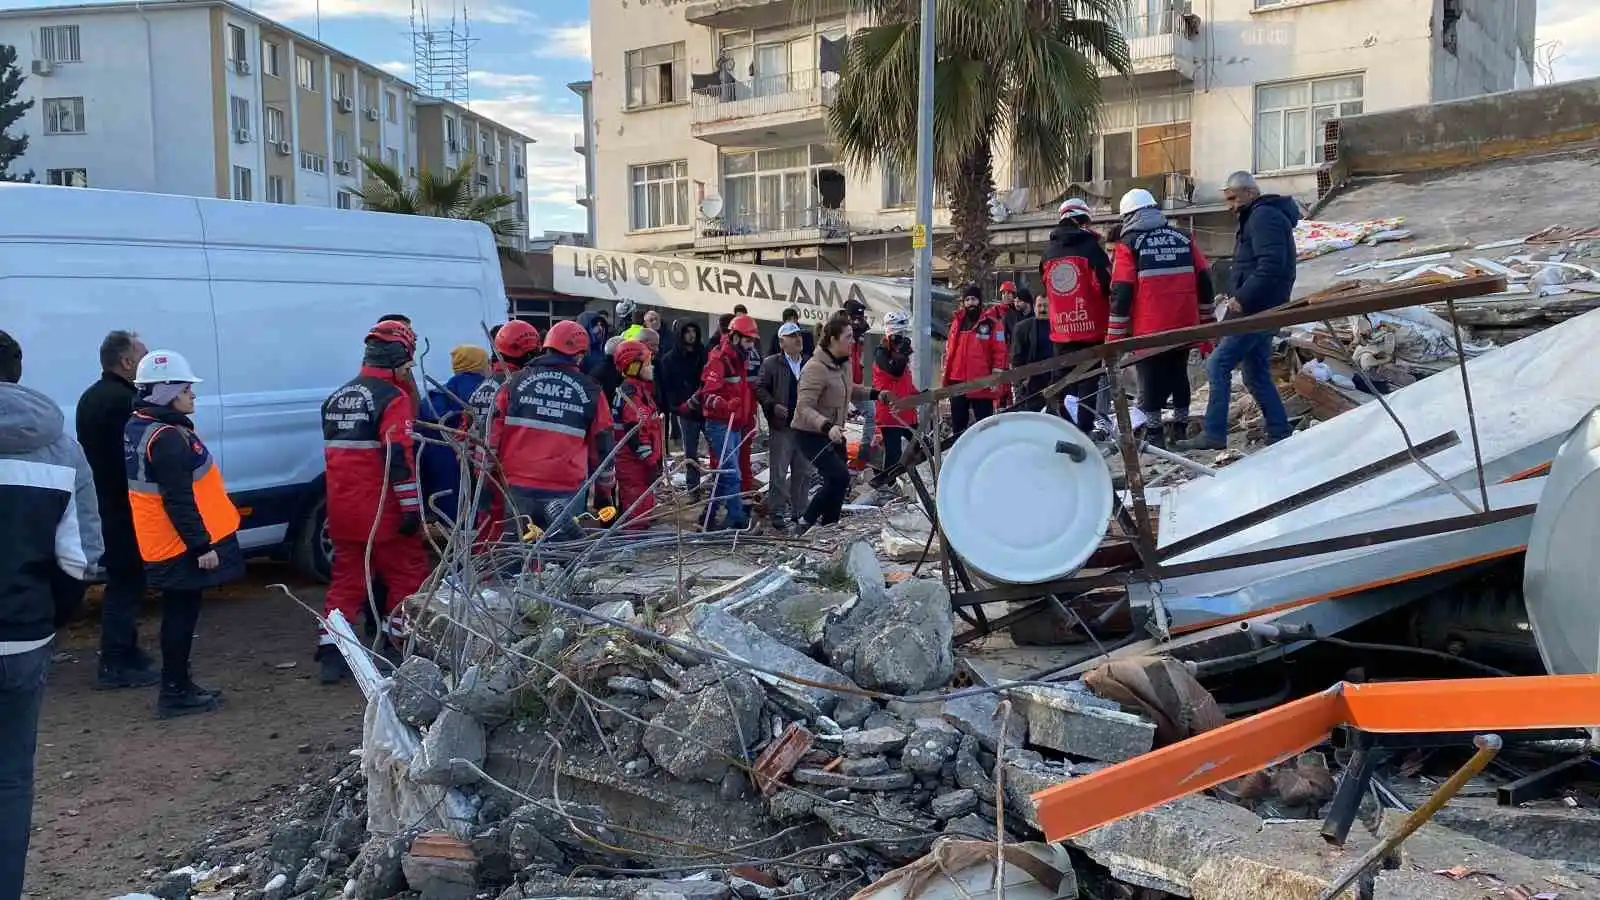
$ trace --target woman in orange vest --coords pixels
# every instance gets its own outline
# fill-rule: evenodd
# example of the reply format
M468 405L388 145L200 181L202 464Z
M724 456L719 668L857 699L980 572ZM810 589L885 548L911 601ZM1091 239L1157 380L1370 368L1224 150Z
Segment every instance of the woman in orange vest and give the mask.
M241 517L227 494L218 466L193 429L195 401L192 385L200 382L184 357L174 351L158 350L148 353L138 365L134 382L140 393L125 432L124 449L134 530L150 586L162 588L162 679L156 714L165 718L209 712L221 705L221 692L198 687L190 676L190 656L203 590L238 578L243 573L243 554L236 536Z

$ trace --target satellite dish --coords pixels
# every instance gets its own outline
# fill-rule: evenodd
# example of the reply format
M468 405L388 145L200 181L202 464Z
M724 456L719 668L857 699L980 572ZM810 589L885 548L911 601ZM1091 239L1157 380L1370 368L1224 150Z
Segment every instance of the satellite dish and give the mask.
M722 198L717 195L709 195L702 199L699 206L700 212L703 218L708 219L715 219L720 217L724 209L724 203Z
M1523 592L1529 618L1540 653L1549 672L1558 675L1594 674L1600 671L1600 606L1594 602L1595 585L1600 582L1600 556L1595 553L1595 541L1600 535L1600 410L1588 414L1573 430L1555 458L1533 518L1525 562Z

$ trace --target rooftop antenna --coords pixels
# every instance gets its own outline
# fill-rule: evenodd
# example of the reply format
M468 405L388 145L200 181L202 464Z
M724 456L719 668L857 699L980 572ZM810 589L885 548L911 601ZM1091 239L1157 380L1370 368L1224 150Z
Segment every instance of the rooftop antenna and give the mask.
M457 11L456 0L449 0L450 8L448 19L433 17L429 7L429 0L412 0L411 19L414 59L413 77L420 91L426 95L464 105L470 101L470 47L475 42L470 35L470 23L467 6L464 0Z

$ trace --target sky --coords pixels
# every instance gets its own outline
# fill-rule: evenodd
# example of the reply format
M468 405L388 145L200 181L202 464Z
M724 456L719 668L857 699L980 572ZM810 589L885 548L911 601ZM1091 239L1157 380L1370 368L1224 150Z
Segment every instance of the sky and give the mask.
M471 7L471 108L537 140L528 152L531 210L530 232L583 229L584 213L574 202L575 187L583 182L582 158L573 151L573 136L581 131L580 101L565 85L591 77L588 0L473 0ZM237 0L355 57L411 78L410 20L413 0ZM1600 75L1600 0L1539 0L1539 62L1556 81ZM436 24L460 12L462 0L415 0L426 4ZM67 0L0 0L0 8L56 5Z

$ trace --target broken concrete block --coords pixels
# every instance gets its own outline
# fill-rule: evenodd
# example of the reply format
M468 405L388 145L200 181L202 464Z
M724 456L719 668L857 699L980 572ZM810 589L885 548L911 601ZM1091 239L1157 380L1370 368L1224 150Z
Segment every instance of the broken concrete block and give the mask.
M863 604L852 610L849 619L853 626L864 631L854 650L854 678L864 687L900 695L918 693L940 687L948 682L954 669L952 612L949 593L940 582L927 579L908 579L891 588L883 602L869 609Z
M843 675L819 663L802 653L773 639L758 629L713 606L703 605L692 612L689 618L689 629L698 642L749 663L818 683L837 685L854 690L855 685ZM772 679L775 687L784 693L800 697L825 715L832 710L839 696L836 692L781 679Z
M849 757L865 757L898 751L905 746L908 736L905 731L892 727L881 727L865 731L851 732L843 735L842 754Z
M925 855L931 845L938 825L935 821L901 810L879 807L871 817L836 805L827 805L816 808L816 814L840 840L867 840L867 847L892 862L904 864Z
M837 553L824 564L821 576L825 583L853 586L861 601L870 604L881 600L885 592L885 579L881 564L871 546L866 541L855 541Z
M800 593L777 594L764 597L733 612L737 618L759 629L770 637L804 654L813 655L821 650L830 615L855 599L852 593L809 591Z
M494 727L508 721L513 711L514 691L521 675L508 661L490 672L477 665L471 666L463 672L456 687L445 700L445 706L460 710L471 716L487 727Z
M1135 715L1086 704L1078 693L1052 688L1030 687L1015 692L1025 700L1029 739L1033 744L1076 756L1107 762L1125 761L1149 752L1154 744L1155 724Z
M838 770L846 775L859 776L879 775L889 771L890 765L886 757L881 755L858 758L848 757L842 759Z
M939 820L951 820L974 812L978 807L978 797L974 790L967 789L958 789L934 797L930 803L930 812Z
M1037 830L1041 827L1037 815L1037 807L1032 795L1040 791L1065 781L1072 777L1069 771L1058 765L1021 759L1007 760L1003 765L1003 773L1007 812L1013 813Z
M813 768L801 768L794 771L793 777L796 782L826 787L839 787L857 791L877 792L899 790L911 787L916 780L910 772L896 771L879 775L855 776Z
M956 780L959 787L974 790L982 801L992 804L996 801L997 789L990 775L977 758L978 745L976 739L969 736L963 738L959 746L955 760Z
M984 817L972 812L946 822L943 834L965 840L994 841L998 835L993 817Z
M926 554L935 559L939 551L938 537L933 536L932 525L927 516L918 506L891 515L881 530L880 537L884 558L897 562L917 562Z
M958 697L944 702L941 711L942 717L964 734L973 736L984 749L991 753L999 753L1002 747L1021 747L1026 743L1027 725L1025 716L1014 707L1004 728L998 718L999 698L994 692Z
M409 778L422 784L457 786L473 784L481 780L477 772L462 763L469 763L473 766L482 767L486 754L486 736L483 726L471 716L455 708L446 708L429 728L421 743L421 752L415 755L410 766Z
M816 802L811 796L794 791L782 791L768 800L767 813L780 824L803 821L811 816Z
M614 600L595 604L590 610L596 615L633 624L638 623L633 603L627 600ZM587 620L593 624L603 626L607 623L596 620Z
M902 767L911 772L926 775L937 775L948 761L953 759L960 741L960 735L956 732L927 727L921 727L908 738L902 753Z
M477 890L477 863L470 847L461 841L441 832L430 832L418 836L400 862L408 886L425 900L473 900Z
M405 660L392 676L390 699L400 720L414 727L423 728L431 724L443 710L443 700L448 691L442 672L434 661L425 657L413 655Z
M653 720L643 739L645 749L656 764L678 778L719 783L731 766L731 760L744 758L746 748L761 737L760 715L765 694L751 677L742 673L724 672L713 683L674 699Z
M871 715L880 711L878 704L870 698L858 695L842 695L833 709L832 719L844 729L861 727Z
M1259 832L1263 820L1242 807L1196 794L1092 830L1067 842L1110 870L1111 877L1143 887L1189 897L1191 880L1206 861L1229 846ZM1233 895L1233 898L1267 896L1247 892Z
M798 723L790 723L779 738L766 748L757 759L754 769L755 779L763 795L769 796L777 790L783 778L789 774L812 747L813 734Z
M653 883L634 892L631 896L631 900L728 900L732 895L731 889L727 884L707 879L686 879L677 881L661 881Z
M1600 814L1590 809L1555 807L1542 808L1500 807L1492 799L1456 798L1436 813L1432 821L1436 824L1515 853L1538 859L1592 861L1600 857Z

